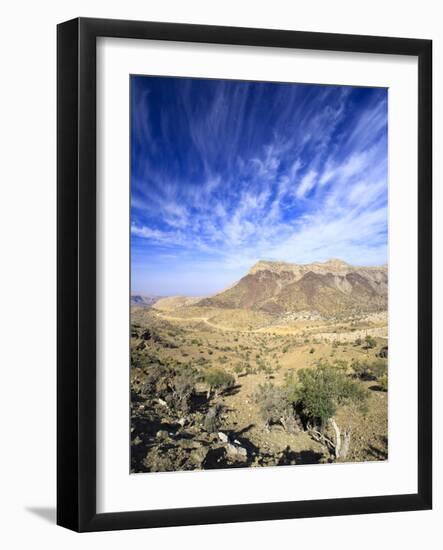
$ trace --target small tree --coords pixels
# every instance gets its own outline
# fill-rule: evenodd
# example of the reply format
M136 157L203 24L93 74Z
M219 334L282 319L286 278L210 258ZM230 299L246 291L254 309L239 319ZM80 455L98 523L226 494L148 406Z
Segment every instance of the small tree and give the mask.
M280 424L286 431L297 431L298 427L294 414L294 410L290 395L286 388L278 387L271 383L260 385L255 397L255 402L259 405L260 413L265 423L265 427L268 431L272 424Z
M346 457L349 448L351 434L350 430L341 430L336 421L335 417L338 407L342 405L352 405L363 410L366 403L367 393L361 385L351 379L340 369L326 365L319 365L312 369L301 369L298 374L299 382L298 389L298 400L303 412L308 420L308 429L312 436L332 449L337 459ZM325 429L329 423L334 431L334 440L328 438L325 433Z
M216 397L221 392L235 385L235 380L234 376L222 369L212 369L205 372L204 376L204 380L208 386L208 390L207 397L209 399L213 393Z

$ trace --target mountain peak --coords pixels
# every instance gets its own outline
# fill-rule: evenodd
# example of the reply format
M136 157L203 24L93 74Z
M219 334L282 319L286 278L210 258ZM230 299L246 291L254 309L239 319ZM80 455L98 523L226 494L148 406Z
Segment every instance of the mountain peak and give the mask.
M287 312L305 311L318 312L327 316L346 312L365 311L369 312L385 310L387 302L388 274L386 266L353 266L340 259L333 258L323 262L315 262L308 264L299 264L269 260L260 260L253 265L248 274L227 290L198 302L202 306L248 309L264 311L272 315L281 315Z
M340 259L332 258L324 262L316 262L308 264L299 264L280 261L259 259L250 269L248 274L254 274L260 271L268 270L275 273L288 272L298 273L312 270L314 271L326 269L339 270L348 269L352 269L353 266Z
M350 264L340 259L334 258L332 258L324 262L319 262L319 264L322 264L326 266L347 267L349 267Z
M290 264L286 262L280 261L268 260L260 259L250 268L249 273L252 274L263 270L280 271L286 268L290 268L295 264Z

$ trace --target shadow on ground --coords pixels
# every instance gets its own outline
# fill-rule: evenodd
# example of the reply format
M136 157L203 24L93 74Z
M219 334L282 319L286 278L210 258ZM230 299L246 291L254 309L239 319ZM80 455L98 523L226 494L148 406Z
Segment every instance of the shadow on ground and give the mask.
M30 513L41 518L46 521L52 524L56 523L56 507L40 507L34 506L36 507L26 507L26 510Z
M303 450L299 452L293 451L288 447L287 447L280 458L277 464L279 466L288 465L317 464L321 462L324 457L322 453L320 453L310 450Z
M381 437L380 440L379 446L369 445L367 452L369 456L377 460L388 460L388 441L387 437Z

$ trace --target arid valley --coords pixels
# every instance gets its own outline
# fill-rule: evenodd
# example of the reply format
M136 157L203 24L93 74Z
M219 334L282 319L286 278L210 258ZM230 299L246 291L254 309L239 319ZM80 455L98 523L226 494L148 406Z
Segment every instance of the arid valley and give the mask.
M387 394L387 267L355 267L338 260L303 265L260 261L238 282L220 293L202 298L131 295L131 469L132 473L238 467L252 467L356 461L384 460L388 457Z

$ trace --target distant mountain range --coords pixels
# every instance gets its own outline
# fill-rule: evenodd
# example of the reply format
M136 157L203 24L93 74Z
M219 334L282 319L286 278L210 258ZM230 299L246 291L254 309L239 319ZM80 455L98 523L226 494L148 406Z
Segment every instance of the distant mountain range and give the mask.
M131 294L131 306L135 306L150 307L156 303L156 302L162 298L163 297L157 296L146 295L138 294Z
M212 296L203 299L193 304L201 307L235 308L259 310L278 315L292 312L313 311L323 315L333 315L339 313L354 313L382 311L387 309L388 289L388 266L368 267L353 266L335 258L323 263L319 262L308 264L295 264L262 260L256 263L242 279L228 289Z

